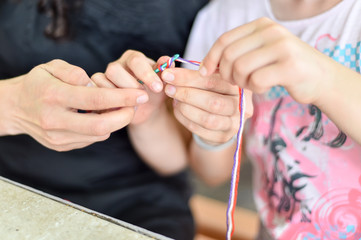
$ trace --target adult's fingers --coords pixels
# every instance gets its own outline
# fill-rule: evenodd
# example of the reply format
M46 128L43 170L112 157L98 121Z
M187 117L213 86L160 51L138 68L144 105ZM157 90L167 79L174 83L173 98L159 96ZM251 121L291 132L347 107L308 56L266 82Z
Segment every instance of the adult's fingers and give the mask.
M89 145L95 142L103 141L107 139L111 134L107 134L100 136L83 135L78 133L61 130L48 130L50 131L44 129L40 126L32 122L27 122L24 127L28 130L27 132L36 140L43 145L51 149L58 151L66 151L81 148Z
M102 110L120 107L133 106L147 102L149 98L148 94L144 90L134 89L125 89L95 88L78 86L74 87L64 86L63 88L59 89L56 98L67 107L78 109L87 110Z
M120 61L116 61L109 64L105 72L105 78L109 81L113 83L116 87L121 88L137 88L141 90L142 86L136 79L136 78L131 71L131 69L126 68L125 69L123 65Z
M92 75L91 79L97 87L106 88L116 88L117 86L109 80L107 78L104 73L100 73L100 72Z
M86 86L90 81L90 79L85 71L81 68L77 66L68 63L62 60L57 59L41 65L38 65L56 78L66 83L73 85L82 86Z
M48 119L46 127L44 126L45 130L60 130L72 132L83 135L94 136L104 136L122 128L129 124L132 119L134 115L135 111L133 107L126 107L120 109L99 113L79 113L68 111L61 115L55 120Z

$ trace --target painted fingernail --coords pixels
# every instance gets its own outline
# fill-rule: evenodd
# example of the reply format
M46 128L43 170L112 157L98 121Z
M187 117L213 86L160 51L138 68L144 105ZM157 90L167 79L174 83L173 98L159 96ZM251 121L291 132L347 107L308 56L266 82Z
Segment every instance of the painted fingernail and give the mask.
M163 80L169 82L173 81L175 77L174 78L174 74L171 73L167 71L168 72L165 72L162 74Z
M207 69L203 66L201 66L199 70L200 75L205 77L207 74Z
M136 100L137 103L140 104L146 103L149 99L148 95L143 95L139 96Z
M161 83L157 81L153 82L151 85L153 90L157 92L160 92L162 89L163 88L162 83Z
M165 90L166 94L170 96L173 96L176 92L176 88L175 87L171 85L167 85L166 89Z

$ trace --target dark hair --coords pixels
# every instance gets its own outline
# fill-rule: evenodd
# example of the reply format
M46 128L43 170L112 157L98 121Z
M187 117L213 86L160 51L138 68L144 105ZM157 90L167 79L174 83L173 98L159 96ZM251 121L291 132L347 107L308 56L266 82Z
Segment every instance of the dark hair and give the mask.
M44 30L44 34L48 37L55 40L64 40L69 39L71 35L70 26L69 13L71 9L79 8L82 4L84 0L38 0L38 11L47 15L51 20Z

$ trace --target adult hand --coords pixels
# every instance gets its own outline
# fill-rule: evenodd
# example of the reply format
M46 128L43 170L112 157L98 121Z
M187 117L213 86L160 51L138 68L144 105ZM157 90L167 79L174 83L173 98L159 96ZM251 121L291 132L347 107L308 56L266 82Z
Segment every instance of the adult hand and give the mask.
M135 125L143 123L156 116L166 97L163 91L163 84L160 78L154 71L155 67L159 64L161 64L167 61L169 57L163 57L159 59L157 63L151 59L147 58L143 53L132 50L128 50L117 60L109 64L104 74L102 73L97 73L92 76L92 81L99 87L113 88L130 89L143 89L149 94L149 101L146 103L138 106L135 115L131 122L131 125Z
M262 93L277 85L284 86L295 100L301 103L314 103L318 100L329 83L334 80L333 69L336 62L331 59L299 39L282 26L266 18L262 18L234 29L222 35L215 43L204 59L200 72L203 76L208 76L219 69L222 78L243 88L247 88L256 93Z
M89 84L90 80L84 70L60 60L55 60L38 66L31 70L28 74L9 80L12 84L12 95L15 99L9 99L9 105L7 108L14 123L10 134L28 134L46 147L59 151L65 151L84 147L98 141L102 141L108 138L112 132L122 128L128 124L133 117L134 113L134 106L145 102L149 99L145 91L137 89L110 89L85 87ZM117 109L112 111L105 111L101 113L96 113L97 110L104 110L106 109ZM89 113L78 113L79 109L93 111Z
M200 75L198 71L178 68L166 69L162 74L162 78L167 84L165 91L168 96L174 99L174 113L179 122L183 125L190 131L196 134L205 140L212 144L220 144L229 140L237 133L239 126L240 119L239 108L239 88L225 81L222 81L219 74L214 74L204 77ZM246 117L252 116L253 108L251 97L251 93L247 91L246 95L247 99L246 110Z

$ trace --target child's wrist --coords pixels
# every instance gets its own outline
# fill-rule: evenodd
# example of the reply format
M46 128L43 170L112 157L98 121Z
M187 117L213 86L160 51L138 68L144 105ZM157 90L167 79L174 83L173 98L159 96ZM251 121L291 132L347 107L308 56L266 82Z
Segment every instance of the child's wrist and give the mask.
M237 135L233 136L231 139L224 143L218 144L212 144L206 141L202 140L202 138L197 135L193 133L192 132L192 136L195 143L201 148L208 151L220 151L225 149L231 146L237 139Z

